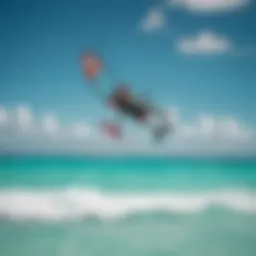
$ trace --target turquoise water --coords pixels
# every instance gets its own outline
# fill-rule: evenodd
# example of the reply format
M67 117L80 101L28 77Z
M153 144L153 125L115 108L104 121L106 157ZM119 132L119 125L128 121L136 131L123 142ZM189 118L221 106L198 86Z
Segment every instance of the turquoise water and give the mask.
M66 157L0 157L0 254L5 256L20 255L28 256L35 255L89 255L120 255L180 255L210 256L214 255L251 256L255 255L256 249L255 239L256 235L256 159L199 159L159 157L155 158L139 157L135 158L115 157L104 158Z

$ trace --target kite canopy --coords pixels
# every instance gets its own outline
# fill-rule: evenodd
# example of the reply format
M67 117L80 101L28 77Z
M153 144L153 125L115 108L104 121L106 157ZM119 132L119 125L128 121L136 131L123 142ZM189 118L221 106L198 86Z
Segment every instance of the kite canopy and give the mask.
M86 53L83 57L82 61L83 69L85 74L88 79L93 79L97 77L100 71L102 64L100 60L96 56L91 53Z

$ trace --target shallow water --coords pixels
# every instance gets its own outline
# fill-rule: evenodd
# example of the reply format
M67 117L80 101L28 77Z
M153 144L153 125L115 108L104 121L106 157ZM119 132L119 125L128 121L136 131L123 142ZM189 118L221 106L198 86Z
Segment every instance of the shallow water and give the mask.
M8 256L19 255L73 255L119 255L179 255L200 256L210 255L254 256L256 249L255 241L256 233L256 161L249 159L200 159L140 158L90 158L32 157L1 157L0 165L0 255Z

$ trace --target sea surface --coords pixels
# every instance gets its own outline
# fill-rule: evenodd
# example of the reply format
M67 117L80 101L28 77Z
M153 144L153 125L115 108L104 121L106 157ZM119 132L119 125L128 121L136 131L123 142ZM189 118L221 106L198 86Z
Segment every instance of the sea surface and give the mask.
M248 158L202 158L134 157L78 157L56 156L1 156L0 161L0 256L134 256L256 256L256 159Z

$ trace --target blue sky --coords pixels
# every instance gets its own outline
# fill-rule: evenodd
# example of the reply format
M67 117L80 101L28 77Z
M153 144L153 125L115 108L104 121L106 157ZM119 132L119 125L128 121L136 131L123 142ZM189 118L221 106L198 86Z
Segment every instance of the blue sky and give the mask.
M91 47L102 54L111 72L109 81L113 84L122 81L128 82L137 93L146 94L164 107L177 109L183 120L198 120L199 115L207 115L209 123L213 123L218 126L216 117L229 118L245 131L253 135L256 125L256 100L256 34L252 32L256 23L256 2L247 0L228 0L224 3L219 0L207 1L203 0L157 1L146 0L134 1L100 0L82 1L24 1L2 1L0 12L0 30L1 36L0 53L1 59L0 82L0 121L2 115L2 126L15 115L26 116L28 122L45 118L59 128L60 124L72 124L76 122L90 124L105 118L106 112L103 105L91 94L89 86L82 75L79 59L81 52ZM4 149L9 145L4 134ZM18 123L12 120L7 127ZM35 145L39 142L30 142Z

